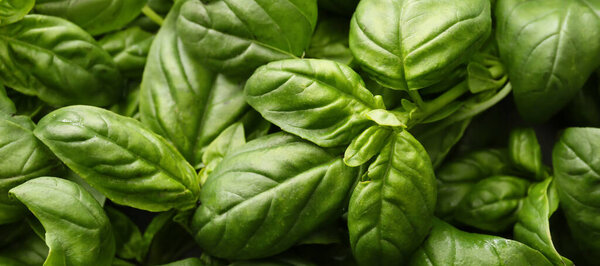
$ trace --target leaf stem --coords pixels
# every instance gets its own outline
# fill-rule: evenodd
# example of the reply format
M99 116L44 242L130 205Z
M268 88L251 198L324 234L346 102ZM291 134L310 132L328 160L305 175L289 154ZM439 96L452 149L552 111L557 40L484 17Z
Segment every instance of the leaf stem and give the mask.
M407 90L407 91L409 95L413 101L419 107L423 107L424 105L425 104L417 90Z
M443 93L443 94L432 100L428 102L425 102L422 108L426 117L438 111L458 98L468 91L468 86L466 80L457 85Z
M162 26L164 22L164 18L159 15L147 5L142 8L142 13L149 18L154 22L159 25Z

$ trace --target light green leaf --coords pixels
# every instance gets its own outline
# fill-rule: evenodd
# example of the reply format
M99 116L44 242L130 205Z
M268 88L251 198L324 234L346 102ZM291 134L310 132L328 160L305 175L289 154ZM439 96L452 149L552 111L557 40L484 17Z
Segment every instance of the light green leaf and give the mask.
M486 0L451 0L447 1L427 0L364 0L359 3L351 22L349 42L351 50L357 62L371 77L390 88L401 89L420 89L442 81L481 47L490 34L491 28L490 2Z
M333 61L313 59L295 59L274 62L257 69L247 82L245 88L246 100L253 107L266 119L284 130L311 141L323 147L329 147L346 145L363 130L373 123L365 117L366 113L374 109L386 109L380 96L375 96L365 88L362 79L350 67Z
M407 261L425 238L430 230L435 204L436 195L435 176L427 153L417 140L406 131L402 131L394 133L375 161L370 165L365 177L358 183L351 196L348 212L348 226L350 241L354 256L359 265L395 265L399 262Z
M22 19L34 6L35 0L4 0L0 2L0 25L4 25L13 23L18 21Z
M209 177L202 190L200 199L202 203L195 213L191 225L196 240L202 249L213 256L230 259L241 259L262 258L282 252L292 246L310 233L339 216L357 173L356 169L345 166L340 156L333 155L313 144L284 133L278 133L256 139L228 154Z
M57 157L92 186L116 203L150 211L163 211L175 208L183 210L195 207L199 188L196 172L175 149L164 139L153 133L136 120L118 115L106 110L89 106L71 106L59 109L42 118L34 134L52 150Z
M41 223L45 230L45 241L50 250L46 259L44 265L110 265L115 253L115 244L110 222L99 203L85 190L73 182L53 177L41 177L26 182L10 190L10 194L25 205Z

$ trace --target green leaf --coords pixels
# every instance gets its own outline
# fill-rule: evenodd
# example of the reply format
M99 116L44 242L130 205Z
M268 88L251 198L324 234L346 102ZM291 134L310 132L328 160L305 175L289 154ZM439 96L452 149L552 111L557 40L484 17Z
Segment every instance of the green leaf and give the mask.
M415 0L364 0L359 3L351 22L349 42L351 50L357 62L371 77L390 88L401 89L420 89L442 81L481 47L490 34L491 30L490 2L486 0L459 0L443 1L429 0L425 1Z
M162 266L211 266L204 263L200 259L196 258L186 258L188 259L184 259L172 262L165 264L159 265Z
M59 18L41 15L27 15L23 20L0 28L0 82L24 94L35 95L51 105L58 106L74 104L84 104L102 106L110 104L116 100L124 84L117 68L110 55L99 46L89 34L74 24Z
M346 150L344 156L344 163L349 166L356 167L364 164L380 152L389 141L389 137L393 135L393 131L389 128L376 125L368 128L355 138L352 141Z
M468 76L467 77L468 86L471 93L479 93L483 91L496 90L502 87L507 82L508 78L506 73L504 67L497 57L490 54L478 53L473 56L468 64L467 69Z
M469 192L465 195L457 206L454 215L454 219L460 223L491 232L504 232L516 222L517 214L520 209L524 199L527 195L527 191L529 186L529 181L518 177L508 176L493 176L483 179L472 186Z
M105 206L104 209L108 218L112 226L116 245L116 254L119 258L126 259L136 259L141 260L142 242L142 236L140 231L136 224L131 221L126 215L114 208L109 206Z
M495 236L471 233L461 231L442 221L434 219L433 227L428 238L419 249L415 252L409 264L410 266L429 265L465 265L469 266L484 265L524 265L538 266L545 265L552 265L541 253L519 242Z
M331 60L348 65L354 60L348 44L349 24L349 20L332 16L327 17L321 17L317 25L311 40L310 45L306 53L306 57L311 58L319 58ZM322 0L318 2L321 4Z
M522 117L533 122L542 122L548 119L568 103L583 85L590 75L594 71L600 66L600 42L598 38L600 34L600 6L596 1L564 0L498 0L495 10L495 16L497 20L497 39L500 53L503 63L507 67L510 80L514 87L514 96L517 107Z
M205 165L200 174L200 184L203 185L208 177L228 153L234 152L238 148L244 145L246 142L243 125L240 122L233 124L226 129L212 142L208 146L205 153L203 155L203 164Z
M230 75L248 76L258 67L271 61L300 57L308 46L317 21L317 7L316 0L251 0L247 1L225 0L211 1L207 3L196 0L186 2L183 6L181 14L177 22L177 31L182 41L183 45L189 48L191 53L212 69Z
M593 264L600 259L600 220L600 186L598 182L600 178L600 159L597 155L600 151L600 129L594 128L568 128L563 133L559 140L555 145L552 153L555 178L559 195L561 208L564 212L571 232L577 244L588 261Z
M150 211L164 211L173 208L184 210L195 207L199 188L199 183L193 167L164 139L153 133L136 120L118 115L106 110L89 106L71 106L58 109L41 119L34 134L52 150L57 157L92 186L116 203Z
M10 190L9 194L21 202L39 219L45 230L45 241L50 250L46 259L45 265L110 265L115 253L115 244L110 222L99 203L85 190L73 182L53 177L41 177L26 182Z
M515 167L528 173L532 174L531 179L539 181L544 179L546 174L542 160L541 148L538 142L535 131L531 128L518 128L513 130L510 132L509 143L509 152L510 158Z
M8 198L8 191L13 188L33 178L49 174L59 167L59 163L49 150L33 135L35 125L29 118L22 116L9 116L4 114L0 114L0 224L4 224L18 221L22 219L26 211L21 204Z
M249 107L245 102L243 94L243 83L220 74L215 74L208 70L199 62L190 56L190 52L182 47L180 37L175 31L176 22L181 6L197 0L189 0L176 3L154 41L150 51L141 86L140 110L142 122L147 125L155 132L171 141L188 161L194 166L200 168L202 161L202 155L206 147L217 137L219 133L242 117Z
M370 165L365 177L358 183L351 196L348 212L348 226L350 241L354 256L359 265L395 265L399 262L408 260L413 251L417 249L430 230L435 205L436 193L435 178L432 166L427 153L417 140L406 131L394 133L375 161Z
M458 142L462 137L464 133L471 121L470 118L450 124L448 124L442 121L435 123L418 125L410 131L415 135L419 142L423 145L430 157L433 166L436 168L442 163L450 151Z
M0 26L13 23L18 21L22 19L34 6L35 0L4 0L0 2Z
M7 96L7 93L5 88L1 83L0 86L0 114L4 113L5 114L14 114L16 113L16 109L15 105L11 99Z
M518 217L517 222L514 227L514 239L539 251L546 256L548 260L552 261L554 265L574 265L571 261L560 256L553 243L550 229L549 218L558 206L558 195L551 177L541 182L533 185L529 187L528 194L522 206L517 215Z
M128 85L128 90L124 94L126 95L120 101L113 105L108 108L111 111L124 116L135 118L139 120L140 113L139 109L140 101L140 88L139 83L133 82Z
M138 27L132 27L124 30L109 34L98 41L99 45L111 55L117 67L123 76L134 78L141 77L146 61L147 56L154 37L154 35L142 30Z
M286 131L311 141L323 147L339 146L348 144L355 137L372 123L363 115L374 109L385 109L380 96L373 96L371 92L366 89L362 80L350 67L333 61L313 59L295 59L274 62L257 69L247 82L245 87L246 101L266 119Z
M84 189L90 193L98 202L103 208L106 201L106 196L105 196L97 190L90 186L84 179L79 176L74 172L70 170L67 170L65 174L65 179L72 181L79 185Z
M13 265L17 266L24 265L42 265L48 254L48 247L41 238L40 238L28 228L29 231L19 239L0 251L0 265Z
M476 183L488 177L492 176L501 175L509 173L511 167L507 151L496 149L487 149L469 153L444 164L436 171L436 175L438 183L438 191L436 211L436 216L446 220L451 219L456 209L464 198L471 190Z
M315 230L340 215L347 195L353 184L357 171L344 165L340 156L333 155L313 144L284 133L277 133L251 141L226 156L204 184L200 199L202 203L194 215L191 226L195 239L203 250L214 256L230 259L246 259L266 257L284 251Z
M191 250L195 251L199 250L193 238L188 231L173 221L173 211L169 214L163 213L155 217L147 229L143 237L146 245L143 250L147 250L143 265L155 265L169 262L182 257L185 254L189 254ZM148 234L152 226L152 234ZM154 223L156 219L159 223Z
M119 29L123 27L130 22L141 13L142 7L146 4L146 0L37 0L35 6L36 13L45 14L64 18L78 25L93 35L97 35Z
M365 113L365 116L370 120L381 126L395 127L399 127L406 128L406 127L405 123L398 118L393 112L385 110L386 109L375 109Z

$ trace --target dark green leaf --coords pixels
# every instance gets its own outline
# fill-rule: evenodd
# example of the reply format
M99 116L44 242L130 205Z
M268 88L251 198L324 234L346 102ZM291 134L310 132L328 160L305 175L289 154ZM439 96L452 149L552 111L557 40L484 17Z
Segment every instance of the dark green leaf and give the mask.
M8 197L8 191L24 182L33 178L49 174L58 167L59 163L49 150L33 135L35 125L29 118L22 116L9 116L5 114L0 114L0 224L4 224L18 221L22 219L26 211L17 201L11 201Z
M415 266L422 265L432 266L452 265L461 266L470 265L474 266L481 265L493 266L510 265L529 265L533 266L552 265L541 253L519 242L494 236L463 232L435 218L433 228L428 238L422 246L416 251L411 260L409 265Z
M112 56L117 68L118 68L122 75L134 78L141 77L146 61L147 56L154 37L154 35L142 30L138 27L133 27L107 35L100 39L98 44Z
M154 131L172 142L190 163L197 168L201 167L202 155L207 145L213 141L221 131L238 120L248 109L243 96L243 83L219 74L212 73L196 60L191 57L189 51L181 46L181 41L179 35L175 31L176 22L181 6L198 0L188 0L177 2L172 9L151 48L141 87L140 109L142 121Z
M115 30L121 28L131 21L141 13L142 7L146 4L146 0L36 0L35 9L36 13L62 17L75 23L93 35L97 35Z
M74 104L85 104L102 106L107 105L115 101L123 84L120 74L109 54L101 48L89 34L74 24L60 18L41 15L29 15L20 21L0 28L0 82L24 94L35 95L44 101L55 106Z
M592 72L600 66L600 12L600 5L597 1L563 0L498 0L495 10L495 15L497 19L497 40L502 61L507 68L510 80L514 87L514 96L517 107L522 117L533 122L542 122L548 119L569 102L586 81Z
M600 157L596 156L600 153L600 129L594 128L567 128L553 148L553 166L559 194L561 208L564 212L573 236L583 253L590 263L594 263L600 260L600 222L598 218L600 214L600 173Z
M215 70L226 74L247 76L258 67L271 61L300 57L308 47L317 19L317 5L316 0L220 0L204 3L198 0L186 1L177 23L177 31L183 42L197 58Z

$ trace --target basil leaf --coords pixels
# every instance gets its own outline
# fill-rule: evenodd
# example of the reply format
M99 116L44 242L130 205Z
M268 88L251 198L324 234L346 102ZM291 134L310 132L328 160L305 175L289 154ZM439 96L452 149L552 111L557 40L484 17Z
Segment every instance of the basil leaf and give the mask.
M13 23L18 21L22 19L34 6L35 0L4 0L0 2L0 25L4 25Z
M362 80L359 75L346 65L327 60L309 59L294 59L270 63L257 69L247 82L245 87L246 101L266 119L286 131L311 141L323 147L329 147L345 145L372 123L365 117L366 113L374 109L385 109L380 96L373 96L371 92L366 89Z
M10 245L0 251L0 264L3 265L42 265L48 254L48 248L42 239L39 238L36 234L30 231L26 235L22 236L18 241L15 241Z
M520 128L511 130L509 141L509 153L512 163L519 169L532 174L532 179L537 180L543 180L546 174L542 160L541 148L538 142L535 131L531 128L523 129L525 128Z
M202 161L202 155L207 145L215 139L219 133L242 117L248 108L245 102L242 89L242 83L220 74L216 74L208 70L196 60L191 57L189 51L183 47L179 35L175 33L175 24L181 7L190 1L181 1L175 4L154 41L148 59L141 86L140 108L142 122L147 125L154 131L172 142L187 160L194 166L200 168Z
M429 155L433 166L436 168L440 166L452 148L459 142L472 119L465 119L456 123L448 124L442 121L435 123L418 125L413 129L411 131L425 148Z
M111 223L116 245L116 255L121 258L126 259L136 259L141 260L141 256L142 236L140 231L136 224L131 221L126 215L114 208L109 206L104 207L105 212Z
M214 256L230 259L242 259L261 258L282 252L318 228L340 215L346 196L354 182L357 173L356 169L345 166L340 156L332 155L316 145L301 140L289 134L277 133L253 140L226 156L204 184L200 199L202 203L195 213L191 225L196 240L203 250Z
M515 223L517 218L517 214L520 209L524 199L527 195L529 184L527 180L511 176L492 176L484 179L476 183L462 199L455 210L454 219L460 223L491 232L501 232L505 231Z
M319 58L332 60L344 64L350 65L353 60L353 57L348 45L349 24L348 20L331 16L322 18L319 20L311 40L310 45L306 53L306 57L313 58ZM319 5L321 5L321 1L319 1Z
M522 206L517 215L518 217L517 222L514 227L514 239L539 251L546 256L547 259L551 261L556 265L573 265L573 263L567 259L560 256L553 243L550 229L549 218L556 210L558 206L558 193L551 177L541 182L533 185L529 187L528 194Z
M430 86L443 80L482 46L490 34L491 26L490 2L486 0L461 0L443 1L429 0L425 1L415 0L364 0L359 3L351 22L349 42L351 50L357 62L371 77L390 88L414 90Z
M433 227L428 238L419 249L414 254L409 264L410 266L427 265L517 265L530 265L534 266L548 265L552 265L541 253L519 242L495 236L471 233L461 231L439 220L434 219Z
M204 3L197 0L185 2L177 24L177 31L184 45L204 63L212 69L226 74L247 76L256 68L271 61L300 57L308 46L317 21L317 7L316 0L221 0Z
M35 125L29 118L22 116L11 116L0 114L0 224L4 224L18 221L22 219L26 211L20 204L8 198L8 191L13 188L33 178L49 174L59 167L59 163L49 150L33 135Z
M365 177L356 186L350 200L348 212L348 227L351 247L355 258L359 265L393 265L403 261L407 261L425 238L431 226L435 204L436 193L435 178L432 166L427 153L417 140L406 131L402 131L394 134L375 161L370 165Z
M141 13L142 7L146 4L146 0L36 0L35 9L36 13L62 17L78 25L93 35L97 35L119 29L123 27Z
M119 95L119 91L124 85L118 70L109 54L101 48L89 34L70 22L59 18L41 15L29 15L20 21L0 28L0 78L0 82L24 94L35 95L45 102L55 106L74 104L83 104L103 106L114 102Z
M436 171L436 175L438 183L438 193L436 211L436 216L446 220L451 219L457 207L464 198L471 190L476 183L490 176L500 175L509 173L511 167L507 151L496 149L487 149L469 153L444 164Z
M208 177L214 170L227 154L234 152L238 148L244 145L246 142L243 125L239 122L232 125L226 129L207 147L206 151L203 155L203 163L205 166L200 173L200 184L203 185L206 181Z
M154 35L142 30L138 27L132 27L124 30L107 35L98 41L98 44L111 55L117 67L123 76L133 78L141 77L146 61L147 56L154 37Z
M365 163L380 152L389 141L389 137L393 135L392 129L376 125L368 128L355 138L352 141L346 150L344 156L344 163L349 166L356 167Z
M185 210L195 206L199 188L195 171L176 150L161 137L151 132L136 120L118 115L106 110L89 106L72 106L59 109L42 118L33 133L53 151L56 156L91 185L116 203L150 211L162 211L174 208Z
M596 156L600 150L600 129L594 128L567 128L554 147L552 156L554 169L560 201L561 208L564 212L572 235L585 257L592 264L600 258L600 223L598 219L600 215L600 186L598 182L600 178L599 161L600 157Z
M597 12L600 8L597 3L592 4L588 1L570 0L498 0L495 10L497 21L497 38L500 55L504 64L507 68L509 77L514 87L514 96L516 105L522 117L533 122L543 122L552 116L570 101L581 88L592 72L600 66L600 43L597 38L600 34L600 16Z
M115 244L110 222L99 203L85 190L73 182L53 177L41 177L26 182L10 190L10 194L21 202L38 218L45 230L45 241L50 250L44 264L49 265L109 265L114 257L115 249Z
M7 93L5 88L1 83L0 86L0 116L2 113L7 114L14 114L16 113L16 109L15 105L11 99L7 96Z

